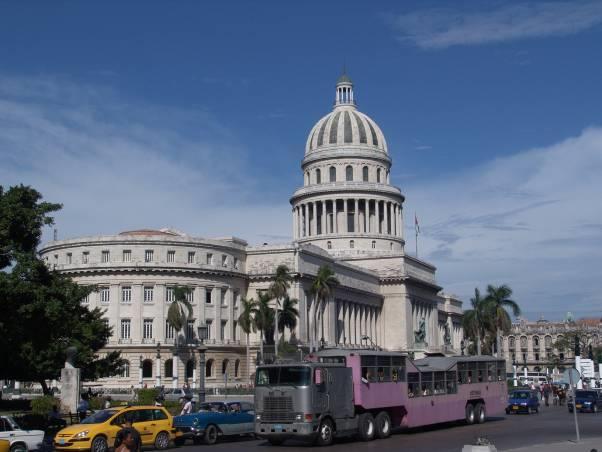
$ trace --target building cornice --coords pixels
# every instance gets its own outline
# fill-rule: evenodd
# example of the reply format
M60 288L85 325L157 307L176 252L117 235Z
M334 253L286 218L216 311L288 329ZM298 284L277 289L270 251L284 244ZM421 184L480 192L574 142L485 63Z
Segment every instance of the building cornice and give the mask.
M311 185L302 187L296 190L289 200L293 205L300 200L321 195L331 195L336 192L338 198L346 198L344 197L354 198L353 194L361 194L370 199L374 199L375 196L383 196L389 198L394 197L402 204L406 199L399 188L388 184L383 184L358 181L344 181L340 182L331 182Z

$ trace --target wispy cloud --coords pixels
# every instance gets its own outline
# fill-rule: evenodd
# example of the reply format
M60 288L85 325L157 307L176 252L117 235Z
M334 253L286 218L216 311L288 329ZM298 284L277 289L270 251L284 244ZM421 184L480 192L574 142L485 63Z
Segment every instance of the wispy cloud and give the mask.
M402 42L410 42L424 49L439 49L459 45L473 45L517 40L527 38L568 35L580 32L602 23L602 2L598 0L554 2L533 2L502 6L488 11L468 11L452 9L425 9L391 17L390 21Z
M288 193L284 193L280 205L267 204L261 200L261 176L252 170L248 150L237 141L235 134L215 118L201 110L189 110L135 103L109 88L78 84L51 78L0 78L0 183L7 185L22 183L34 186L50 201L64 203L64 209L56 216L60 237L116 232L137 227L172 227L200 236L236 235L253 242L265 242L264 234L279 234L290 229L289 209L286 203Z
M599 206L602 181L602 127L591 127L574 137L544 148L527 150L434 182L413 181L405 187L407 213L417 211L421 221L420 254L438 267L439 280L445 288L468 299L476 286L483 288L488 283L509 283L515 290L517 299L526 311L544 313L572 310L581 314L602 315L602 280L599 276L599 264L602 260L602 210ZM414 251L413 229L407 229L408 251Z

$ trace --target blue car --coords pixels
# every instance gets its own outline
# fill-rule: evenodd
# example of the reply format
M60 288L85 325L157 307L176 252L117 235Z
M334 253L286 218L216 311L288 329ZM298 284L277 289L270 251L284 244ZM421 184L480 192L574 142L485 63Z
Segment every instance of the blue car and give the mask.
M178 431L175 441L176 445L182 445L188 439L192 439L195 445L203 442L208 445L215 444L220 436L228 436L249 434L254 436L254 406L251 402L239 401L226 402L209 402L201 404L198 412L174 417L173 425Z
M523 412L529 414L539 412L539 399L536 392L529 390L515 390L510 394L507 408L506 409L506 414Z
M589 411L593 413L597 413L600 408L602 408L602 398L600 392L595 390L577 390L575 394L575 406L578 411L581 412ZM574 408L572 398L567 404L569 412L573 412Z

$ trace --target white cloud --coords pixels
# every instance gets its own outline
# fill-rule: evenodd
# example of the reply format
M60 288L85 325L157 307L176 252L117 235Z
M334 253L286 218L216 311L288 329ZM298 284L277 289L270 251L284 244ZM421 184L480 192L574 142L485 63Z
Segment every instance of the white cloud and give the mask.
M568 35L580 32L602 23L602 2L598 0L589 1L551 2L534 2L502 6L490 11L469 12L450 9L426 9L395 16L391 20L391 24L398 33L401 41L409 41L422 48L429 49L445 48L456 45L472 45L517 40L527 38Z
M439 279L447 291L456 292L467 301L476 286L483 288L488 283L509 283L515 290L517 299L530 314L547 313L559 317L567 311L602 316L602 279L599 272L602 259L602 154L602 127L591 127L577 136L545 148L528 150L510 157L498 159L480 167L469 168L461 173L427 185L410 185L406 190L407 245L408 252L414 252L413 212L417 210L421 223L420 254L438 267Z
M289 208L286 203L287 193L283 195L281 204L273 205L257 200L262 176L248 169L249 156L230 131L205 112L152 106L123 99L111 89L94 86L84 86L50 78L22 79L0 77L0 183L6 186L21 183L31 185L43 193L46 200L64 203L64 209L56 216L60 237L110 233L141 227L173 227L201 237L237 235L253 243L266 241L265 235L279 235L290 230Z

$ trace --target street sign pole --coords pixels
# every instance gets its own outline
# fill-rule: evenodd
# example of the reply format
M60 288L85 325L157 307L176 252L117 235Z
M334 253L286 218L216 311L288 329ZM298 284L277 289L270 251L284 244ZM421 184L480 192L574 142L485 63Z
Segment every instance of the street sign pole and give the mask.
M576 402L576 388L573 384L574 377L577 372L573 372L574 369L569 369L569 381L572 393L573 403L573 409L574 419L576 434L576 443L580 443L580 434L579 430L577 413Z

